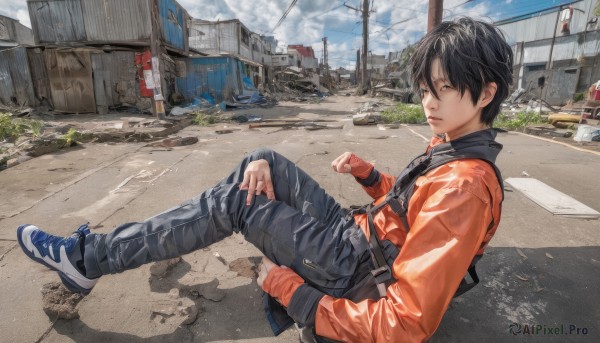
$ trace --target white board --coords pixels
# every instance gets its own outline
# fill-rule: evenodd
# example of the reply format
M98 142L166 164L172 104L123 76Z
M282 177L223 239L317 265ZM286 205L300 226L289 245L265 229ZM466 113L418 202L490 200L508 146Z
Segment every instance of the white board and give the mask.
M593 209L565 194L553 188L534 178L509 178L504 181L521 192L527 197L545 209L556 215L572 217L593 219L600 218L600 212Z

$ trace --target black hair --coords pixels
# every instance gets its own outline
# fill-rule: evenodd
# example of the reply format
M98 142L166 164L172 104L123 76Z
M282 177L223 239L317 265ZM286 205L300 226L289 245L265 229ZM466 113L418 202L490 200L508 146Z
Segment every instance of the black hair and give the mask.
M499 112L501 104L506 98L513 80L512 74L513 54L502 33L491 24L465 17L453 21L443 22L422 38L418 44L411 58L413 88L421 96L420 84L425 84L435 98L440 99L432 81L432 62L438 57L448 82L463 95L467 89L470 91L473 104L476 104L485 85L493 81L498 85L494 98L482 111L480 121L490 126Z

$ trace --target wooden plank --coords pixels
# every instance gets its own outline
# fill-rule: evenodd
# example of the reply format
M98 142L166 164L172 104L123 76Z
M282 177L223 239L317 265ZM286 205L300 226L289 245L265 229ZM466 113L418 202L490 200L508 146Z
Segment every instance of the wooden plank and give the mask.
M553 188L534 178L509 178L504 181L514 188L522 192L525 196L553 214L570 217L593 219L600 218L600 212L593 209L565 194Z

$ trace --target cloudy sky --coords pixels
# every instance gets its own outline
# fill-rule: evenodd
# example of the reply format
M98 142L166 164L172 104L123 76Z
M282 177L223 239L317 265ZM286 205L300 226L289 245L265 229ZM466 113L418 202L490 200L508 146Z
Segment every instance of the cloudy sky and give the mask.
M322 37L328 36L329 63L334 67L343 66L353 70L356 58L356 50L362 46L362 19L360 14L344 5L356 8L361 7L362 0L298 0L282 24L273 31L276 25L293 0L177 0L195 18L210 20L239 18L250 30L260 34L275 35L280 47L284 47L288 44L301 44L313 46L318 58L322 57L323 46ZM389 51L398 51L420 39L426 30L428 0L372 0L372 9L369 20L370 50L376 54L385 54ZM504 19L567 3L570 0L444 0L444 19L467 15L492 21ZM0 14L15 18L25 25L30 27L30 23L26 0L0 0Z

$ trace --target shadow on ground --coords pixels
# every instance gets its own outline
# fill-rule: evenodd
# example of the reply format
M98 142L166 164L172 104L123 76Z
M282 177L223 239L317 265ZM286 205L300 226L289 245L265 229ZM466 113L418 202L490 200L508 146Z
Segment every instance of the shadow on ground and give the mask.
M560 342L599 341L598 326L600 319L600 247L590 247L530 249L526 248L489 248L486 255L477 266L482 281L475 289L453 301L438 330L429 342L510 342L519 341ZM249 285L223 290L225 294L222 302L205 302L204 306L231 312L226 320L201 317L192 325L175 329L172 333L146 338L139 337L131 334L101 331L90 328L83 320L59 321L53 326L59 334L68 336L75 341L128 342L182 342L251 339L272 337L266 327L264 315L258 315L253 318L242 317L235 309L257 306L257 301L248 296L255 293L257 285L253 282ZM179 278L189 267L184 263L173 271L173 279ZM244 325L244 332L235 331L241 321L253 321L257 325ZM163 292L173 285L155 285L151 288L156 292ZM226 299L237 299L235 305ZM257 315L263 311L257 308Z
M429 342L480 342L484 341L503 342L528 341L552 342L600 341L600 246L587 247L543 248L538 249L520 248L488 248L484 257L477 265L481 283L475 288L461 297L454 300L446 313L438 330ZM535 330L531 331L531 324Z

